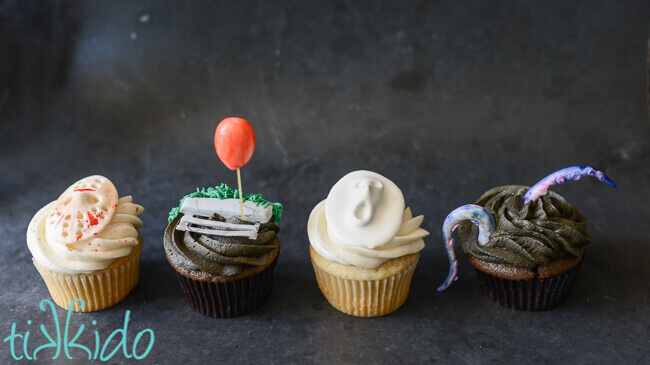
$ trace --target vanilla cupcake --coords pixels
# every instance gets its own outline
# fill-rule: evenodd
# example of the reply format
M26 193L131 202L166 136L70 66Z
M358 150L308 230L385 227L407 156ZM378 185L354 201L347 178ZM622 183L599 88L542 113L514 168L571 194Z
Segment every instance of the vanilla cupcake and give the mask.
M72 309L79 312L88 312L101 310L119 303L138 284L142 239L137 229L143 225L139 217L145 210L142 206L132 203L131 195L119 198L117 190L111 181L102 176L95 175L80 180L71 186L55 201L48 204L37 212L29 224L26 237L28 247L33 257L34 264L45 281L53 299L61 308L68 309L74 299L83 299L83 308L78 301Z
M311 212L308 223L311 258L319 287L332 306L346 314L362 317L373 317L385 315L398 309L405 301L409 293L411 279L419 258L419 253L424 247L423 238L430 234L420 227L424 216L413 217L410 208L406 208L402 192L393 182L381 175L368 171L354 171L341 178L332 188L326 200L319 203Z

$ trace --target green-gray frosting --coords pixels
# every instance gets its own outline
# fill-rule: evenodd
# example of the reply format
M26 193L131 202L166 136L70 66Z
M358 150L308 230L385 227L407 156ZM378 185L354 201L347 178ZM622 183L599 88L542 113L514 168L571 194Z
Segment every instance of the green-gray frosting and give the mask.
M580 256L584 246L593 240L586 232L588 219L558 194L550 192L537 200L524 205L523 198L529 187L511 185L494 188L483 194L475 204L485 207L494 217L496 225L486 246L480 246L477 241L478 229L468 221L459 226L459 235L464 253L483 261L500 264L508 264L529 269L546 264L555 259L562 258L568 255Z
M257 239L250 239L246 237L239 237L212 235L176 230L177 225L183 215L181 213L172 219L165 232L164 239L164 246L167 256L173 265L191 271L200 271L211 275L223 277L236 275L248 266L262 266L267 264L267 254L277 248L274 242L280 229L278 225L272 222L260 224ZM254 224L235 217L226 219L216 214L210 219L238 224Z

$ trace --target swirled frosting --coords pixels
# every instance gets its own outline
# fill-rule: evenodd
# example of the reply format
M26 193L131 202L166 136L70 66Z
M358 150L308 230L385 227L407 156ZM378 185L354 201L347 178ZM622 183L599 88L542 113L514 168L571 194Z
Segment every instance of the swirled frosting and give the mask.
M279 226L275 223L280 220L283 208L280 203L272 203L262 198L261 194L247 194L242 196L244 204L245 220L240 219L239 191L222 184L219 186L200 189L181 198L179 206L172 209L169 216L169 223L164 235L164 246L168 260L173 266L189 271L198 276L209 275L220 277L231 277L267 265L272 258L277 256ZM251 232L234 228L238 225L258 225L256 234L252 236L245 234L233 234L232 230ZM184 228L182 221L191 217L195 229ZM270 218L261 212L268 209L272 211ZM223 222L227 224L209 224L209 221ZM232 203L235 198L236 204Z
M115 207L108 207L115 209L111 221L106 222L102 230L89 235L79 234L73 243L59 239L55 231L63 224L83 226L85 221L86 227L98 225L97 221L109 219L109 213L104 213L101 209L97 212L82 212L83 218L72 217L66 221L66 215L61 215L61 219L55 223L48 223L48 217L57 217L55 210L60 201L53 201L38 211L30 222L27 232L27 243L33 258L46 268L53 271L65 274L87 274L108 267L115 259L129 255L134 247L138 244L138 229L143 225L139 217L145 211L142 206L132 203L131 195L119 199Z
M335 184L327 198L318 204L311 212L308 223L308 232L310 244L318 254L327 260L366 269L374 268L391 259L419 252L424 248L423 238L430 234L420 227L424 216L413 217L410 208L405 208L403 196L398 187L388 179L371 171L355 171L345 176Z
M508 264L528 269L532 269L568 255L579 257L583 253L584 247L593 240L586 232L588 219L558 194L551 192L527 204L523 204L523 197L530 187L510 185L495 188L488 191L475 203L487 209L494 217L496 225L487 244L483 246L478 244L477 239L478 231L468 222L462 223L458 230L464 253L483 261L500 264Z
M275 242L277 238L277 233L280 229L277 224L270 222L260 224L256 239L250 239L246 237L230 236L219 236L219 230L215 230L215 234L205 234L187 231L183 231L176 229L183 214L181 213L169 224L165 233L164 244L167 256L173 265L191 271L198 271L217 276L226 277L239 274L244 268L254 266L262 266L267 264L268 254L277 248ZM215 213L210 220L236 224L253 225L253 223L242 220L236 217L226 219Z

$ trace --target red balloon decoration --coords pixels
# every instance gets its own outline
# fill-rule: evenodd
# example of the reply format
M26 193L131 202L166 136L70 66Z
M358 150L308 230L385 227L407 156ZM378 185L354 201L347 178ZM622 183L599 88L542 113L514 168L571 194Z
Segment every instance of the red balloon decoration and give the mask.
M255 147L255 134L253 129L249 122L244 119L235 117L229 117L222 120L218 125L215 133L214 142L216 152L221 161L231 170L235 170L244 166L252 157Z

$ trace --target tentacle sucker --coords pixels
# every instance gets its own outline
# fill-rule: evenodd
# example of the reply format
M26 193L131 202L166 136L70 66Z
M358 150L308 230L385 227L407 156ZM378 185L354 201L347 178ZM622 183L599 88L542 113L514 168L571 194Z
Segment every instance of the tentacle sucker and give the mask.
M478 205L468 204L460 207L451 212L445 219L442 230L442 234L450 264L450 271L444 283L438 289L438 291L445 290L451 283L457 279L457 268L458 264L455 253L453 248L454 244L454 240L451 233L458 227L462 221L469 220L478 226L479 230L478 241L479 245L485 245L489 240L490 235L494 229L495 225L494 219L488 210Z
M583 176L593 176L597 178L601 181L605 181L610 185L615 188L617 187L615 183L601 171L590 166L585 166L581 165L564 168L549 175L537 183L527 191L524 197L524 205L531 201L535 201L540 197L546 194L550 187L558 184L562 184L568 180L578 180Z

